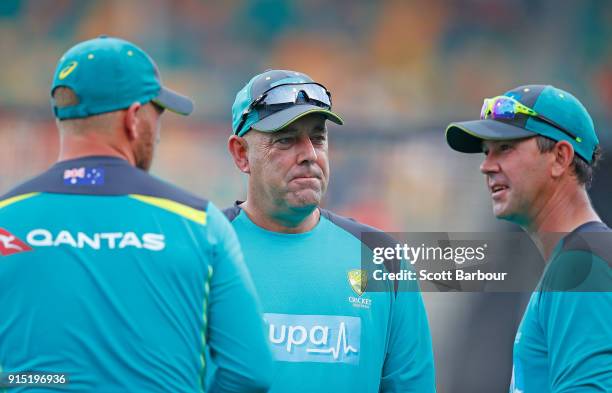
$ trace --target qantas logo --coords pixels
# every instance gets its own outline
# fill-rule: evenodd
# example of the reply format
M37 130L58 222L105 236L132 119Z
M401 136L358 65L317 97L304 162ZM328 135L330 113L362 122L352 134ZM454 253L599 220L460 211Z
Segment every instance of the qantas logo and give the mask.
M0 228L0 255L5 256L28 251L32 251L32 248L12 234L4 229Z
M103 232L97 233L71 232L67 230L60 230L57 234L45 229L34 229L29 232L26 237L26 242L22 241L12 234L4 229L0 228L0 256L6 256L27 251L31 251L33 247L52 247L67 246L80 249L90 249L95 250L108 249L112 250L130 248L144 249L152 251L162 251L165 247L165 235L157 233L146 233L139 235L134 232Z
M129 247L154 251L162 251L165 247L165 238L163 234L153 233L146 233L139 235L134 232L115 232L93 233L89 234L82 232L73 233L67 230L61 230L55 234L46 229L34 229L28 233L26 240L31 246L38 247L48 247L69 246L74 248L83 249L89 248L94 250L107 249L124 249Z

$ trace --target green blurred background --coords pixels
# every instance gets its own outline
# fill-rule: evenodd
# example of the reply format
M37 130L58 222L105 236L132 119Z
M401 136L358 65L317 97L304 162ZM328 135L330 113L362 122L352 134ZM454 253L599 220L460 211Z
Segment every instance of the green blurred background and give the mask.
M57 59L76 42L104 34L119 36L137 43L157 61L165 84L194 98L197 107L193 116L186 118L165 114L161 141L152 172L224 206L244 197L246 181L234 167L226 150L234 95L251 76L268 68L297 69L325 84L333 93L335 109L346 119L345 127L330 126L332 176L326 207L389 231L476 231L516 229L493 219L488 193L478 168L482 155L462 155L447 148L442 134L449 121L476 119L484 97L495 96L517 85L536 83L551 84L575 94L593 116L606 156L612 145L612 2L605 0L493 0L319 1L230 0L226 1L170 0L1 0L0 7L0 194L54 162L58 154L57 137L49 103L49 88ZM512 337L525 300L524 296L483 294L425 294L437 353L439 392L506 392L510 371ZM595 178L591 196L601 216L611 222L612 160L605 159Z

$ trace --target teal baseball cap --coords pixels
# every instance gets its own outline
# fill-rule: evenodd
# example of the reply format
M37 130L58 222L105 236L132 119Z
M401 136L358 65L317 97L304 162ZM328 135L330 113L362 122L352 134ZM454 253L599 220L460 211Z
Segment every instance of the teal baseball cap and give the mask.
M340 126L344 123L341 117L331 110L331 93L321 84L316 82L306 74L297 71L285 70L268 70L253 77L237 94L232 107L232 130L235 135L242 136L252 129L265 132L274 132L280 130L300 118L312 113L319 113Z
M579 100L570 93L550 85L523 85L508 91L501 96L486 100L481 113L481 119L472 121L456 122L449 124L446 130L446 140L450 147L458 152L471 153L482 152L482 140L509 140L526 138L540 135L556 141L568 141L578 155L591 164L595 149L599 144L593 121L587 110ZM499 106L504 106L503 101L507 96L526 107L516 113L506 108L499 109L499 116L488 116L493 112L497 112L497 108L491 107L487 108L488 102L496 102ZM505 117L509 112L513 115Z
M105 36L82 42L72 47L60 58L55 72L51 89L51 97L56 88L63 87L71 89L79 101L72 106L58 107L52 98L51 103L54 114L60 120L85 117L125 109L135 102L145 104L152 101L164 108L182 115L189 115L193 110L193 101L189 98L163 86L157 65L143 50L134 44L122 39Z

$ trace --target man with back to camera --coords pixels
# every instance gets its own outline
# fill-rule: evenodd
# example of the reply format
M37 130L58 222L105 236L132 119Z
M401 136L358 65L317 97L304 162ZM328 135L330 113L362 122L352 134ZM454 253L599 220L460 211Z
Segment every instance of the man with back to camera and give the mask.
M85 392L201 392L206 366L202 352L208 346L218 367L209 392L267 392L273 364L264 334L259 305L233 229L218 207L147 174L160 133L160 117L165 108L187 116L194 107L190 99L162 86L155 63L143 50L128 41L102 36L73 46L59 60L51 90L53 109L60 134L59 161L47 171L0 197L0 311L0 371L7 373L1 381L8 387L19 386L15 377L25 372L60 373L51 382L67 381L66 390ZM27 388L33 392L56 390L39 382Z
M516 223L528 232L548 262L538 289L531 297L514 342L513 376L510 393L611 392L612 387L612 307L611 230L598 216L591 205L587 192L592 178L592 172L600 156L600 147L592 119L583 105L571 94L555 87L544 85L529 85L515 88L500 96L485 100L480 120L452 123L446 129L446 139L451 148L464 153L485 152L485 158L480 167L490 189L495 217Z
M394 291L393 287L385 292L367 292L368 284L360 267L362 248L369 247L359 239L363 232L380 231L337 215L319 207L327 188L329 177L327 119L339 124L344 122L331 109L331 95L326 88L303 73L283 70L269 70L252 78L238 93L232 109L233 133L228 142L228 148L238 169L249 175L247 199L224 211L236 230L245 254L245 260L261 299L268 330L268 337L276 362L271 392L435 392L432 348L426 313L418 288L404 292Z

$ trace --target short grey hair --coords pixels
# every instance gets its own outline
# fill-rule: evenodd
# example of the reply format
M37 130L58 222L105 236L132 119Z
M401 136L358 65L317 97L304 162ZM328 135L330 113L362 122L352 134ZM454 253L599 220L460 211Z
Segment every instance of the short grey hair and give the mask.
M593 176L593 169L597 166L601 159L602 153L600 146L598 145L595 149L591 163L589 163L577 154L575 153L571 166L579 184L584 185L587 190L591 187ZM539 150L542 153L546 153L552 151L557 142L556 141L543 136L537 136L536 139Z

